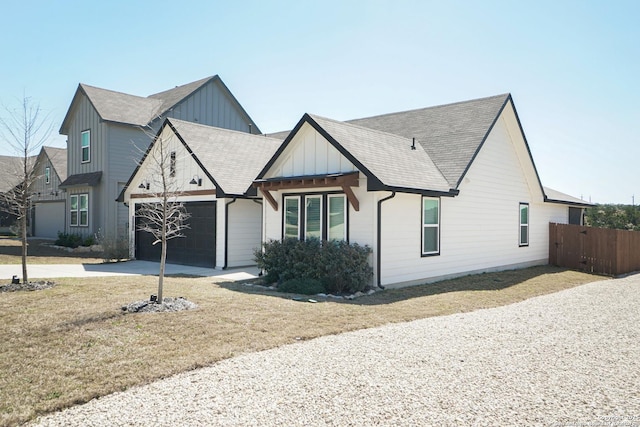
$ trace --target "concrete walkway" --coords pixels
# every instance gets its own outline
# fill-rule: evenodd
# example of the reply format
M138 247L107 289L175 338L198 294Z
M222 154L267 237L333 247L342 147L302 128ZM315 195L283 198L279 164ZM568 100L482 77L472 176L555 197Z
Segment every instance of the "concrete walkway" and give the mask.
M140 261L136 260L127 262L96 264L28 264L28 271L29 279L41 279L71 277L97 277L143 275L159 275L159 263L147 261ZM255 267L223 270L172 264L166 264L165 275L180 274L207 277L213 277L221 281L228 280L244 280L258 277L259 269ZM0 265L0 279L10 279L15 275L21 278L22 270L22 265Z

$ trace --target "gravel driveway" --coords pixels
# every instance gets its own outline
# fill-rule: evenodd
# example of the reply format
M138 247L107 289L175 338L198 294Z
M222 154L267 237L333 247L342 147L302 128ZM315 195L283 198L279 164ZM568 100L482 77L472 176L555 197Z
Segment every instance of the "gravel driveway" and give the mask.
M42 426L180 425L263 426L365 426L374 425L397 426L435 425L440 426L478 425L495 426L535 425L546 426L640 426L640 273L626 278L597 282L504 307L392 325L322 338L229 359L210 367L178 375L149 385L110 395L41 419Z

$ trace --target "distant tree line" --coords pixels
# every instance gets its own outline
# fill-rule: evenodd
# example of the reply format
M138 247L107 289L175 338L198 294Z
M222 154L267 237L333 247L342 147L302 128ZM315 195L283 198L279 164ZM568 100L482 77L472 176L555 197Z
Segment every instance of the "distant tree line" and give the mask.
M585 215L585 225L596 227L640 231L640 206L615 204L600 204L587 209Z

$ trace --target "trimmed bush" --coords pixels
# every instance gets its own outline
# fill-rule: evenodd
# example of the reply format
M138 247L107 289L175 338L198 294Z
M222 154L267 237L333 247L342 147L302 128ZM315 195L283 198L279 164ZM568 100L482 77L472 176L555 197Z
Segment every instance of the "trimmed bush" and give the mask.
M85 237L79 234L73 233L66 233L58 232L58 237L56 241L55 240L55 245L73 248L76 248L80 246L90 246L94 244L96 239L92 236Z
M281 284L293 279L311 279L318 280L323 286L323 291L329 293L352 293L364 290L369 284L373 271L367 260L372 251L370 247L341 241L322 241L315 239L300 241L296 239L285 239L281 241L271 240L263 244L263 250L255 250L254 255L258 266L266 272L265 281L269 283L277 282Z
M284 282L278 285L278 291L282 292L302 294L305 295L313 295L326 292L322 283L318 280L305 278L306 279L291 279Z

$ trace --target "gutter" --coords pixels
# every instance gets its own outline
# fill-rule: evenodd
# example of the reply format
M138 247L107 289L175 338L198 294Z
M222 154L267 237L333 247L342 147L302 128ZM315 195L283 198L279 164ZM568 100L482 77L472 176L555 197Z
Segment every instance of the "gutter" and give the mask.
M229 218L228 214L229 210L229 206L237 201L237 197L234 197L232 201L228 203L225 204L225 229L224 233L225 237L225 248L224 261L224 265L221 270L226 270L228 267L228 247L229 225Z
M381 215L382 203L395 197L397 192L393 191L391 195L385 198L379 200L377 204L377 263L376 267L377 273L377 286L382 289L385 287L381 285L381 245L382 247L381 238L381 231L382 227L381 222Z

